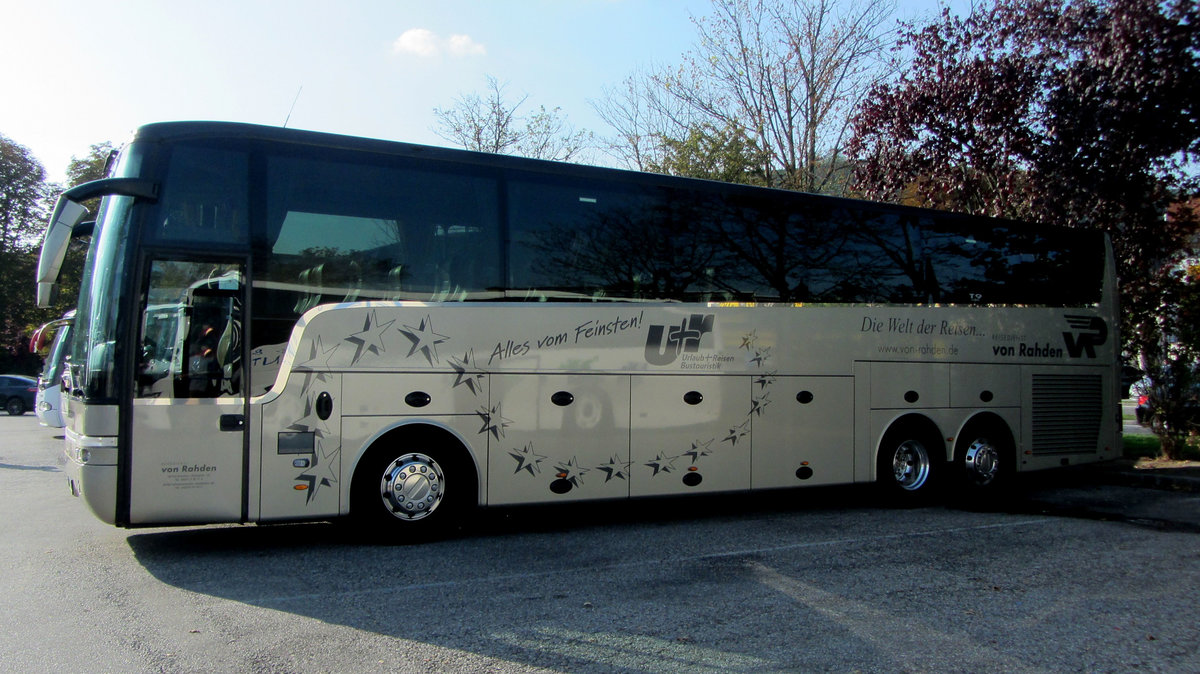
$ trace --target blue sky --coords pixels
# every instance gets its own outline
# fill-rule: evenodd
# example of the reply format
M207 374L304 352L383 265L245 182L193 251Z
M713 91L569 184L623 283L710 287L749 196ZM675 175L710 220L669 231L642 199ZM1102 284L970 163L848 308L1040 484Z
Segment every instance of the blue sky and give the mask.
M456 95L484 90L486 74L508 83L509 101L529 96L521 111L559 107L575 128L610 133L588 105L639 67L677 64L696 39L692 18L709 12L709 0L366 0L312 1L213 0L185 2L165 0L15 0L2 11L7 30L0 47L0 87L7 101L0 108L0 133L31 149L53 179L60 180L72 155L83 156L93 142L122 142L140 123L202 118L282 125L296 100L287 126L427 144L447 145L433 131L433 108L451 106ZM936 7L936 0L923 0L918 4L905 3L899 13L907 16Z

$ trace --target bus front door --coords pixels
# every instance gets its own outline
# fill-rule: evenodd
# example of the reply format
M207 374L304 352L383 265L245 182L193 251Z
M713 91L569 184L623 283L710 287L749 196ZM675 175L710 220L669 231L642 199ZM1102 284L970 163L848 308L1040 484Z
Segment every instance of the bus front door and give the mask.
M245 300L244 267L241 263L150 258L144 267L141 322L132 408L131 441L128 454L129 524L242 521L245 513L246 402L242 312Z

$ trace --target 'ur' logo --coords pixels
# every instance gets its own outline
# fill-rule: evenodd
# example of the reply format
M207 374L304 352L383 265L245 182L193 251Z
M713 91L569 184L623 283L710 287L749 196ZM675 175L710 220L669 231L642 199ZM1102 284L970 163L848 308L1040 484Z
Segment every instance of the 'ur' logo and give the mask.
M1085 352L1089 358L1096 358L1095 347L1106 344L1108 333L1107 325L1103 319L1092 316L1066 315L1066 321L1074 331L1062 333L1069 356L1073 358L1080 358Z
M645 357L647 362L654 365L668 365L674 362L681 352L693 353L698 351L702 337L706 334L712 332L715 315L694 314L676 326L650 325L645 350Z

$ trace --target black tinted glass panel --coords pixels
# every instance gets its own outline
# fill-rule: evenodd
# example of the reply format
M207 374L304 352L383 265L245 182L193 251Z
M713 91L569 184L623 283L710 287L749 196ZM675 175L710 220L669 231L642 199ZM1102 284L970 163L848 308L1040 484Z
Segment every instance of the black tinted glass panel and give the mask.
M502 297L502 258L496 180L458 170L451 171L382 160L370 163L294 157L268 157L267 164L264 242L258 249L253 287L256 319L253 346L276 345L281 350L297 317L320 304L369 300L468 301ZM274 353L263 353L263 360L276 361Z
M1093 232L1055 229L1006 223L989 226L956 227L950 222L938 222L925 226L925 239L929 264L935 279L934 301L959 304L1011 304L1057 306L1087 306L1098 301L1101 288L1104 257L1103 240Z
M717 253L691 195L662 188L617 182L560 180L553 177L532 176L510 179L508 196L510 233L509 298L527 300L568 299L667 301L721 299L726 295Z
M149 224L149 238L159 241L174 243L195 243L209 247L230 244L240 245L247 242L249 229L248 188L249 161L246 152L183 145L173 149L161 191L157 218Z

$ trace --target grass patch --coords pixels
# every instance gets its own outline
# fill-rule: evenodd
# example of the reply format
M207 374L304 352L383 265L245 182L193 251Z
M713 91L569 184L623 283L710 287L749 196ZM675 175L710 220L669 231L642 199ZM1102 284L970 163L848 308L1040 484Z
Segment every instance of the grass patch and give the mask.
M1123 455L1125 458L1134 459L1146 457L1151 458L1158 456L1161 448L1160 440L1155 435L1139 435L1123 434Z
M1154 458L1160 455L1161 445L1159 438L1153 435L1139 435L1123 434L1123 457L1130 459L1147 458ZM1192 435L1187 442L1187 446L1183 452L1183 459L1188 460L1200 460L1200 436Z

